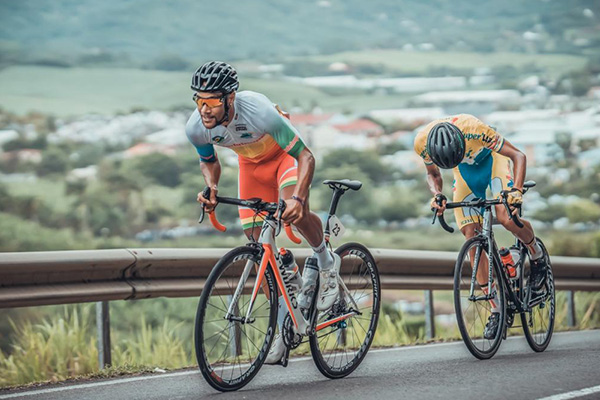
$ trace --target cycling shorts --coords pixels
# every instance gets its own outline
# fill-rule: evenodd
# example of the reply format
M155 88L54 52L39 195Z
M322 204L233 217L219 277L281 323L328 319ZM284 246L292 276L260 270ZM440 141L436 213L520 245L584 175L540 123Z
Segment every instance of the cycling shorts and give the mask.
M489 186L494 197L498 197L502 190L507 190L513 187L514 182L513 177L513 173L510 159L493 151L487 158L477 165L471 165L464 163L459 164L458 168L454 168L453 199L454 202L468 201L474 198L486 198L486 190ZM482 223L482 209L469 208L458 208L454 209L454 213L459 229L469 224L476 223Z
M298 173L297 168L297 160L282 150L267 160L262 160L258 163L242 156L238 156L239 162L239 176L238 181L239 197L243 199L258 198L268 202L277 202L279 199L280 190L289 186L296 185ZM243 229L247 229L255 227L261 227L264 219L263 215L256 215L254 210L243 207L239 207L239 214Z

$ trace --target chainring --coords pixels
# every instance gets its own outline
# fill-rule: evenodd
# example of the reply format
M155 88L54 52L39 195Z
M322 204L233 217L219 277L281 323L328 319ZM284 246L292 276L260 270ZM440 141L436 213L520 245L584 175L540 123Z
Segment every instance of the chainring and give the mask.
M294 328L290 314L288 312L284 320L283 325L283 329L282 336L284 344L291 350L297 348L302 342L302 336L294 331Z

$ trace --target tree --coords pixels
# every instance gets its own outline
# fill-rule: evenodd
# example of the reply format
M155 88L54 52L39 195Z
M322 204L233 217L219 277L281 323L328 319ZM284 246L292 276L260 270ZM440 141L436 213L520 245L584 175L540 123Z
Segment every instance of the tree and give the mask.
M41 161L37 168L37 172L39 176L43 176L55 173L62 173L66 172L69 166L69 162L68 155L64 151L56 147L54 147L49 149L43 153Z
M589 200L582 200L584 199L571 203L567 208L566 214L572 224L573 223L583 222L584 223L588 222L597 223L600 218L600 206L596 204Z
M172 157L159 153L153 153L136 159L134 163L134 168L144 176L163 186L174 187L181 183L181 171L179 165Z
M326 169L331 171L349 165L359 165L361 170L373 183L378 184L391 180L391 172L390 168L382 163L379 156L374 151L359 151L348 148L334 150L325 155L322 161L318 166L318 170ZM319 172L318 177L326 179L332 179ZM356 179L351 176L344 177L350 179Z

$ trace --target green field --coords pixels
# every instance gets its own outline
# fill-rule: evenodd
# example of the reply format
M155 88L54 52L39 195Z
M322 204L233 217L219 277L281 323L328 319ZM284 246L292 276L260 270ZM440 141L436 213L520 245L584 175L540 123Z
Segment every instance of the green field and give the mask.
M166 110L178 107L188 107L191 111L194 106L191 100L191 91L188 86L190 73L108 68L64 68L17 66L0 71L0 107L8 111L20 114L36 111L63 117L90 113L109 114L129 111L140 108L147 109ZM407 97L398 94L393 96L358 94L333 96L318 89L286 81L243 78L241 84L241 90L253 90L263 93L273 101L288 109L297 105L307 110L316 105L330 111L363 111L375 108L385 107L389 108L401 106Z
M141 108L163 110L181 107L193 108L189 86L190 73L118 68L61 68L34 66L13 66L0 71L0 107L8 111L23 114L34 111L61 116L79 115L89 113L112 114ZM363 64L381 65L390 70L405 74L414 73L421 74L434 67L466 69L507 65L530 70L541 69L549 76L556 77L570 70L581 68L586 64L586 58L569 55L546 55L515 53L408 52L393 50L373 50L356 52L346 52L323 56L314 56L308 60L320 62L342 61L357 65ZM391 108L404 106L409 96L356 93L342 93L334 95L315 88L287 81L268 79L241 78L241 90L247 89L262 92L273 101L287 108L299 106L307 110L316 105L328 111L356 112L380 108Z
M552 76L556 76L571 70L584 67L586 63L586 57L561 54L492 53L456 52L411 52L396 50L371 50L364 51L345 52L329 55L311 57L310 60L317 62L344 62L352 64L381 65L392 70L404 73L422 73L431 68L438 68L443 67L461 69L469 69L481 67L490 67L506 65L521 68L529 66L535 66L544 70Z

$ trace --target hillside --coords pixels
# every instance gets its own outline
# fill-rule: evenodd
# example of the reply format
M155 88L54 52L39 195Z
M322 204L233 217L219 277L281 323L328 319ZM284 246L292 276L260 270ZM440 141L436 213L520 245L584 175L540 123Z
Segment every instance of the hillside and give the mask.
M159 0L105 1L81 0L29 1L0 1L0 64L33 63L62 65L110 63L125 66L173 69L211 58L220 58L229 60L254 59L262 61L279 60L287 56L311 55L376 48L398 49L407 46L433 45L436 50L447 51L559 53L592 56L600 51L600 3L593 0L572 0L567 2L552 0L506 0L501 2L489 0L475 2L468 0L394 1L324 0L305 2L289 0L271 0L256 2L235 0L227 2L180 0L166 2Z

